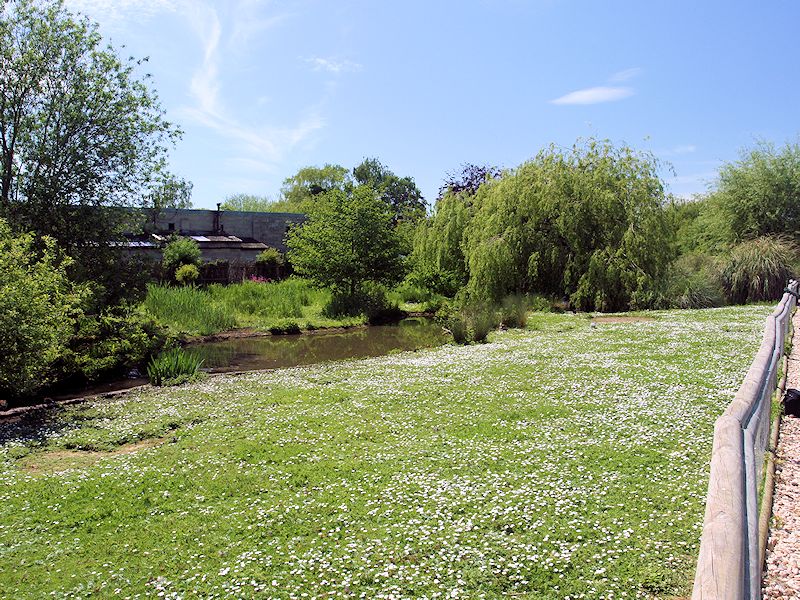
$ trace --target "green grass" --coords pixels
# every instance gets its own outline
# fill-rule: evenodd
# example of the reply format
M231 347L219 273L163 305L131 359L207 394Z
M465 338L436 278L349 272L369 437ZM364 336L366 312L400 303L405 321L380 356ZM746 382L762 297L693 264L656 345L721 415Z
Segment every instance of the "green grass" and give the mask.
M330 300L330 291L312 287L310 283L298 278L290 278L280 282L270 283L246 282L226 286L212 285L205 289L190 287L149 286L144 306L149 313L175 333L184 333L196 335L208 335L231 329L244 327L265 330L294 329L293 323L303 329L313 329L356 325L365 323L364 317L329 318L322 313Z
M660 313L650 322L591 324L581 316L533 314L527 329L492 334L489 345L451 346L372 359L209 379L179 388L145 390L114 401L105 400L64 408L33 433L17 425L2 426L0 453L0 597L19 599L50 597L285 598L668 598L689 593L701 529L714 422L739 386L759 343L769 307L754 306ZM164 443L132 445L156 437Z

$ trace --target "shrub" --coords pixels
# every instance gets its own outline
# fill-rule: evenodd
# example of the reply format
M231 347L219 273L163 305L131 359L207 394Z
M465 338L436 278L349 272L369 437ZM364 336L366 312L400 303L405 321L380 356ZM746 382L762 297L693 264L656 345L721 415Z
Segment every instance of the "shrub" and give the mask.
M376 284L363 284L353 294L342 290L335 291L329 303L324 309L324 313L330 317L355 316L365 314L370 324L379 324L392 322L400 320L405 314L399 308L396 302L392 302L388 297L386 289L382 285Z
M4 220L0 219L0 350L0 390L14 397L32 394L55 380L54 364L64 353L84 303L88 297L88 288L73 283L66 274L71 261L62 255L53 240L47 237L39 239L38 247L32 234L13 235Z
M276 324L269 328L270 333L274 335L280 335L297 334L301 333L301 329L298 323L294 321L287 321Z
M126 306L119 306L106 310L98 315L82 315L78 320L77 331L70 341L68 349L58 364L61 375L85 382L95 381L106 375L119 374L126 368L137 365L144 366L149 358L160 351L168 341L166 329L158 324L151 318Z
M789 278L793 276L793 265L798 253L797 248L790 239L782 236L766 236L744 242L734 247L727 258L722 270L722 280L726 295L731 302L740 303L777 300L781 296Z
M174 237L163 250L162 265L165 273L174 273L182 265L193 265L197 267L201 266L201 253L197 242L190 238L178 237Z
M460 308L455 305L448 305L442 308L437 314L437 318L448 331L452 334L455 342L459 344L481 343L486 341L489 333L497 327L499 323L497 311L493 307L486 305L472 304Z
M198 379L201 374L200 369L203 362L197 355L179 348L173 348L152 359L148 365L147 370L148 377L152 385L159 386L168 386L177 385Z
M175 277L176 281L181 284L186 285L196 282L199 276L199 271L198 267L192 264L183 264L175 270Z
M528 300L525 296L519 295L511 295L503 299L500 311L500 321L505 327L514 328L525 328L527 323L528 311Z
M255 262L260 265L274 268L283 266L285 262L284 255L274 248L270 247L261 252L256 258Z
M702 254L688 254L681 257L674 263L667 281L665 304L670 307L688 309L709 308L723 305L725 300L718 260L711 256Z

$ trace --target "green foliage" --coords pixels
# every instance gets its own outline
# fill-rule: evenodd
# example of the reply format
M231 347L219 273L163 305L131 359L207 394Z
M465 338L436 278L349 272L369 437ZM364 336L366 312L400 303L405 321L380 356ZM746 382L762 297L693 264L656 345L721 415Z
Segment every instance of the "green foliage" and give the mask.
M106 376L122 374L126 368L136 365L144 365L148 358L160 351L169 342L166 330L149 317L125 306L118 306L104 311L97 315L81 315L78 320L76 333L70 338L68 350L58 360L57 367L62 378L88 382L96 381Z
M290 230L287 244L290 248L288 257L296 272L311 279L318 284L332 288L335 294L345 294L354 299L360 287L367 283L375 283L391 285L400 281L405 273L400 240L392 224L392 215L370 186L358 186L350 192L335 190L320 196L309 212L307 222Z
M284 255L276 249L270 247L261 252L256 258L255 262L260 265L267 267L280 267L284 265L285 261Z
M346 290L340 289L333 293L330 301L325 308L325 314L331 317L340 317L365 315L369 324L381 324L399 321L405 314L400 310L398 305L390 299L385 286L371 282L360 286L353 292Z
M201 264L201 253L198 245L196 241L190 238L182 237L174 237L166 246L163 251L162 258L162 267L166 273L174 273L181 265L193 265L198 268Z
M414 222L425 216L425 202L420 191L411 177L399 177L384 165L376 158L368 158L353 169L353 177L357 185L369 185L377 192L393 213L395 222L409 221Z
M689 201L671 203L667 209L668 216L676 233L676 247L680 254L699 253L721 254L727 251L733 239L730 220L722 204L721 197L719 193L713 193L703 197L698 197Z
M301 329L299 325L296 321L286 321L277 323L269 328L270 333L274 335L280 335L297 334L301 333Z
M193 287L181 287L175 288L163 286L149 285L147 295L143 304L146 311L161 323L166 325L179 332L197 333L201 335L206 335L233 328L236 324L235 317L228 311L213 303L209 292Z
M266 196L260 196L249 194L236 194L227 197L220 207L222 210L256 212L276 212L273 208L275 203Z
M500 308L500 321L502 325L508 328L525 328L528 321L529 299L523 295L510 295L503 299Z
M99 279L114 271L122 256L113 243L122 239L122 233L134 226L134 214L119 207L141 204L141 190L152 189L161 176L167 148L180 132L163 119L163 111L154 92L149 89L147 79L136 76L140 61L122 59L102 39L95 24L74 16L58 1L17 0L0 3L0 86L0 217L6 217L14 230L51 236L76 262L72 271L84 280Z
M7 223L0 218L0 349L0 391L15 396L31 394L55 380L54 363L64 354L87 295L86 288L73 283L66 274L71 260L62 256L54 240L47 238L40 240L38 246L32 234L13 235Z
M800 242L800 143L788 144L778 150L773 144L761 142L755 148L742 150L740 161L725 164L719 171L719 191L721 204L731 228L734 242L766 236L784 234Z
M693 309L708 308L721 306L726 303L722 284L722 275L720 271L720 261L711 255L699 253L682 255L672 266L667 280L665 304L672 308Z
M473 298L496 302L508 294L535 292L558 296L569 295L573 303L582 310L617 310L648 305L652 300L651 292L673 258L671 228L663 207L665 200L657 162L651 155L638 153L625 146L617 148L608 143L591 140L583 146L575 146L567 152L551 146L534 159L489 185L482 185L473 199L474 215L465 228L460 246L464 252L469 276L469 292Z
M490 305L473 303L462 306L457 304L443 307L437 314L437 318L452 335L454 340L458 344L483 343L487 341L488 334L499 326L499 315L495 307Z
M788 280L795 275L794 266L798 258L798 249L790 238L779 236L766 236L743 242L732 249L729 256L725 260L722 272L722 279L726 294L732 303L741 303L776 300L781 297Z
M200 369L204 361L196 355L181 348L173 348L152 359L147 367L147 373L151 384L157 386L172 386L196 380L201 374Z
M143 304L144 309L159 322L167 326L175 333L208 335L238 327L253 327L266 330L293 322L306 328L330 327L362 324L365 318L332 318L325 312L332 296L329 290L316 288L309 282L299 278L292 277L279 282L261 283L249 281L231 285L211 285L204 289L188 287L149 286L147 296Z
M197 266L193 264L183 264L177 268L175 272L175 280L182 285L187 285L195 283L199 277L199 270Z
M471 218L471 196L448 193L438 201L433 216L420 224L414 239L412 259L414 281L436 293L452 297L467 281L467 266L462 248L463 234Z
M287 212L306 213L310 211L320 197L334 190L343 191L351 186L351 180L348 169L339 165L327 164L321 168L311 166L300 169L297 174L284 180L281 190L281 199L272 205L271 210L278 212Z

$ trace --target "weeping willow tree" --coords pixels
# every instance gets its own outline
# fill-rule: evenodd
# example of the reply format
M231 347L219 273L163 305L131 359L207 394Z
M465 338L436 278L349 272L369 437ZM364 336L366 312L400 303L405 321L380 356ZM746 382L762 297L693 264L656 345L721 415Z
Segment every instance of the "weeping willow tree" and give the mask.
M609 143L591 140L566 150L552 146L491 185L483 186L474 199L473 215L466 224L460 246L465 262L469 295L477 300L496 301L509 294L533 292L567 296L581 310L618 310L653 304L655 291L674 255L673 232L665 213L665 194L658 173L659 165L652 155L637 152L626 146L616 147Z

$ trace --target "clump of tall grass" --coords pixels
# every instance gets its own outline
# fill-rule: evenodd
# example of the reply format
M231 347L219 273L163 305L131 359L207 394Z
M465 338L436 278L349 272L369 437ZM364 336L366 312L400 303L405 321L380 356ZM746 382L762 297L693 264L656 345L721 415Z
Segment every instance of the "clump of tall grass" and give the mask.
M523 295L510 295L503 299L500 309L500 321L502 325L508 328L525 328L527 323L529 302L527 298Z
M459 308L450 306L445 307L437 313L437 319L442 323L443 327L451 333L455 342L459 344L482 343L486 341L489 333L499 326L499 315L494 306L483 304L469 304Z
M209 294L214 301L232 311L246 315L256 315L263 318L273 319L296 318L303 316L303 307L309 305L314 291L307 282L299 279L289 279L280 282L266 283L247 281L238 284L225 286L216 284L209 287Z
M235 327L237 323L235 317L230 311L218 306L208 292L193 286L179 287L160 286L150 284L148 289L144 304L145 309L160 322L176 330L203 335L207 335Z
M798 253L797 247L788 237L778 236L766 236L743 242L734 247L725 261L722 271L722 282L728 299L734 303L740 303L777 300L781 296L789 278L794 275L794 266Z
M662 303L671 308L693 309L717 307L725 304L725 296L722 284L722 276L719 259L707 254L698 253L682 255L673 265L666 285L666 302Z
M179 348L173 348L151 359L147 367L148 378L153 386L172 386L196 380L201 376L200 368L203 362L197 355Z

